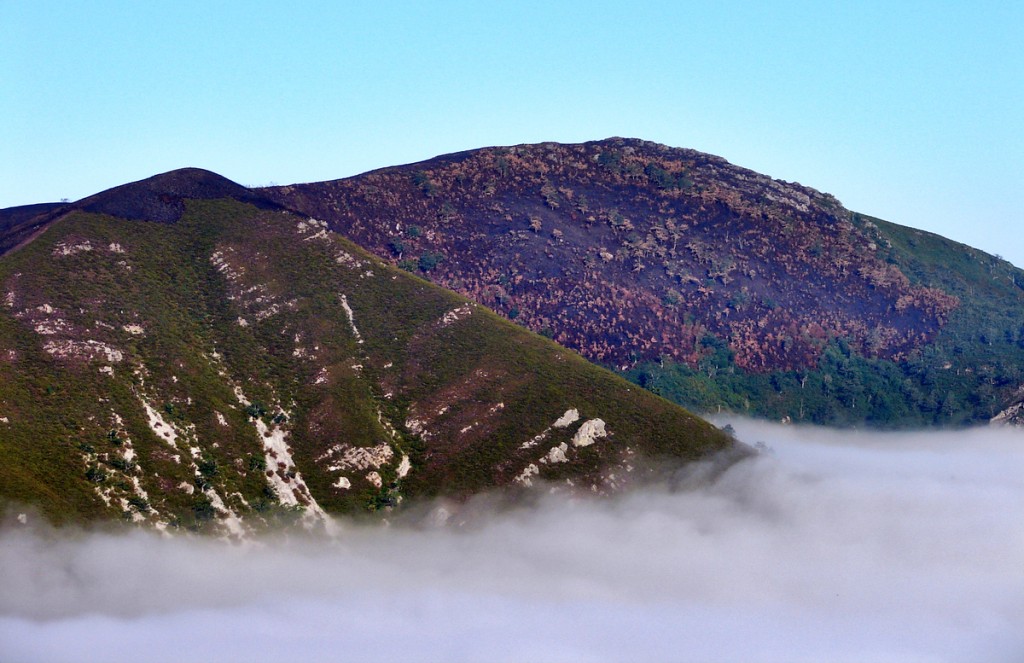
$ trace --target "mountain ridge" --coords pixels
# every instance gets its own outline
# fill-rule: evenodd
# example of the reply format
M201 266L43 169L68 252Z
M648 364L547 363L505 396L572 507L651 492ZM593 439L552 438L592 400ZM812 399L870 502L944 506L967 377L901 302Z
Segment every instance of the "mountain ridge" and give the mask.
M847 210L834 196L736 166L721 157L636 139L615 138L579 144L548 143L467 150L338 180L250 190L233 183L221 193L319 218L385 260L464 295L617 371L643 386L697 411L730 410L778 419L842 425L963 425L990 420L1014 404L1024 362L1024 272L993 256L939 236Z

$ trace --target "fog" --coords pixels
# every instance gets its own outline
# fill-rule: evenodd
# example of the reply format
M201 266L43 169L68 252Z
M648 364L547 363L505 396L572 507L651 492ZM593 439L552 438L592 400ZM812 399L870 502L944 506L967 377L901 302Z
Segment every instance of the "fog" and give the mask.
M166 538L139 531L124 534L67 532L14 523L0 533L0 661L339 661L343 660L492 661L1022 661L1024 651L1024 432L1003 430L908 434L850 433L729 419L743 441L766 443L768 450L731 468L712 482L691 479L604 499L547 495L528 508L492 509L482 502L452 516L444 527L425 517L377 527L344 523L337 539L272 537L246 547L193 537Z

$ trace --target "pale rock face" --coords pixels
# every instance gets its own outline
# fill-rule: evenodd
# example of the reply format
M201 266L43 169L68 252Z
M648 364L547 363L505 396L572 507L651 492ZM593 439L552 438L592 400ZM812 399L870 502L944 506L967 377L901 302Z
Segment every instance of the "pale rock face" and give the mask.
M550 428L543 431L539 434L530 440L521 444L519 448L524 450L529 449L535 446L545 439L550 432Z
M552 448L540 461L542 463L556 463L569 462L566 453L568 446L566 443L562 443L557 446Z
M354 270L361 269L367 262L359 260L344 250L338 249L335 253L335 261L337 264L342 265ZM372 276L372 272L366 272L369 274Z
M443 316L439 324L442 328L447 327L471 315L472 313L472 306L467 303L449 311Z
M258 437L264 449L264 457L269 474L267 480L275 491L281 503L286 506L298 506L304 508L302 519L307 527L321 522L330 532L334 529L334 523L311 494L301 474L295 470L295 464L286 440L288 431L277 425L270 427L261 419L257 418L253 422ZM234 385L234 391L236 398L243 407L251 404L239 385Z
M125 359L122 352L104 343L93 340L79 341L63 339L65 340L48 340L44 345L44 350L52 356L61 359L68 359L73 358L91 360L104 358L111 363L119 363Z
M381 467L389 463L394 456L394 452L388 444L384 443L371 447L353 447L347 444L337 444L315 460L319 462L331 459L331 463L326 469L332 472L346 470L362 470Z
M354 313L349 304L346 296L343 293L340 297L341 304L348 318L351 330L358 344L362 344L364 342L359 331L356 326L354 318Z
M574 436L572 442L575 447L584 447L589 446L595 443L597 439L606 437L607 433L604 420L599 419L594 419L584 422Z
M1024 386L1016 392L1015 401L990 420L991 425L1024 426Z
M70 332L72 329L70 324L66 321L59 318L37 321L33 326L36 333L42 335L55 335Z
M330 243L330 238L328 234L326 223L312 218L304 223L300 222L297 227L299 234L307 235L303 239L303 241L308 241L323 240Z
M162 440L176 449L178 435L177 431L163 418L161 414L146 401L142 398L142 403L146 412L150 429Z
M573 408L568 410L558 419L552 424L552 428L565 428L579 420L580 416L577 409Z
M331 241L327 231L327 222L312 218L307 220L298 222L297 226L297 230L300 235L305 235L303 241L323 240L329 242Z
M401 479L408 475L408 474L411 469L411 463L410 459L408 455L403 455L403 456L396 471L397 476Z
M423 422L415 418L410 417L405 421L405 426L412 434L423 435L425 432L425 427Z
M528 487L533 485L532 477L539 475L539 467L534 464L529 464L514 480L515 482Z
M520 445L519 449L528 449L536 446L542 441L547 438L552 429L559 429L568 427L580 419L578 409L572 408L568 410L546 429L530 440Z
M55 245L52 254L55 256L66 257L79 253L92 251L94 248L88 240L76 243L61 242Z
M226 528L230 535L234 536L240 539L244 538L246 534L246 529L241 519L235 512L228 508L219 494L211 488L203 492L209 498L213 507L220 516L220 523Z

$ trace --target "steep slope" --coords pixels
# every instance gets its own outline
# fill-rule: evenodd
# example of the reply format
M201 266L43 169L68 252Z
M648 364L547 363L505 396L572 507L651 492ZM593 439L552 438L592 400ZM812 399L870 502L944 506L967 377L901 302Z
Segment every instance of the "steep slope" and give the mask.
M965 423L990 418L1021 381L1019 366L1024 365L1024 272L980 252L848 211L833 196L757 174L706 154L626 138L572 145L550 143L464 152L342 180L267 189L280 203L326 220L335 229L382 257L470 297L592 359L624 371L635 381L685 404L707 410L725 407L776 417L832 423ZM972 330L982 318L993 332L982 338ZM976 363L992 367L980 378Z
M43 203L39 204L0 209L0 255L6 253L28 239L59 214L60 210L66 207L63 203Z
M189 200L189 196L239 194L210 173L188 171L159 176L173 188L162 192L151 183L110 192L76 205L106 212L65 211L31 242L0 259L0 505L31 504L55 522L120 517L161 527L208 529L239 535L259 523L297 520L313 526L327 513L357 513L391 506L404 499L435 495L462 496L499 486L524 485L543 479L600 491L614 489L641 472L640 457L682 462L734 445L728 436L679 408L456 295L383 263L312 219L232 200ZM131 220L152 213L159 224Z
M110 189L76 202L72 207L83 211L104 214L126 219L171 223L177 222L185 212L185 204L187 200L229 198L256 206L261 209L281 209L280 205L255 192L213 172L197 168L183 168Z
M49 224L71 212L80 211L109 215L125 219L165 223L176 223L184 213L186 200L229 198L265 209L282 210L281 204L213 172L197 168L183 168L112 188L75 202L47 203L0 209L0 255L7 253L33 237Z

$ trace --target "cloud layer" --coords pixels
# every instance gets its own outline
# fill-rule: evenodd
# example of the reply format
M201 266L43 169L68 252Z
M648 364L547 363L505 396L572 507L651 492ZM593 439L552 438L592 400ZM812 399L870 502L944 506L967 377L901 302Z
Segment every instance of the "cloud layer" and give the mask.
M165 539L146 533L111 534L57 533L29 526L0 531L0 661L84 661L276 660L565 661L665 660L688 661L1020 661L1024 653L1024 439L1019 431L902 434L852 433L733 421L741 440L765 442L772 451L732 468L710 485L684 481L682 487L645 489L607 500L546 498L527 509L494 511L480 504L463 527L398 524L388 527L346 526L338 539L274 538L246 547L184 537Z

